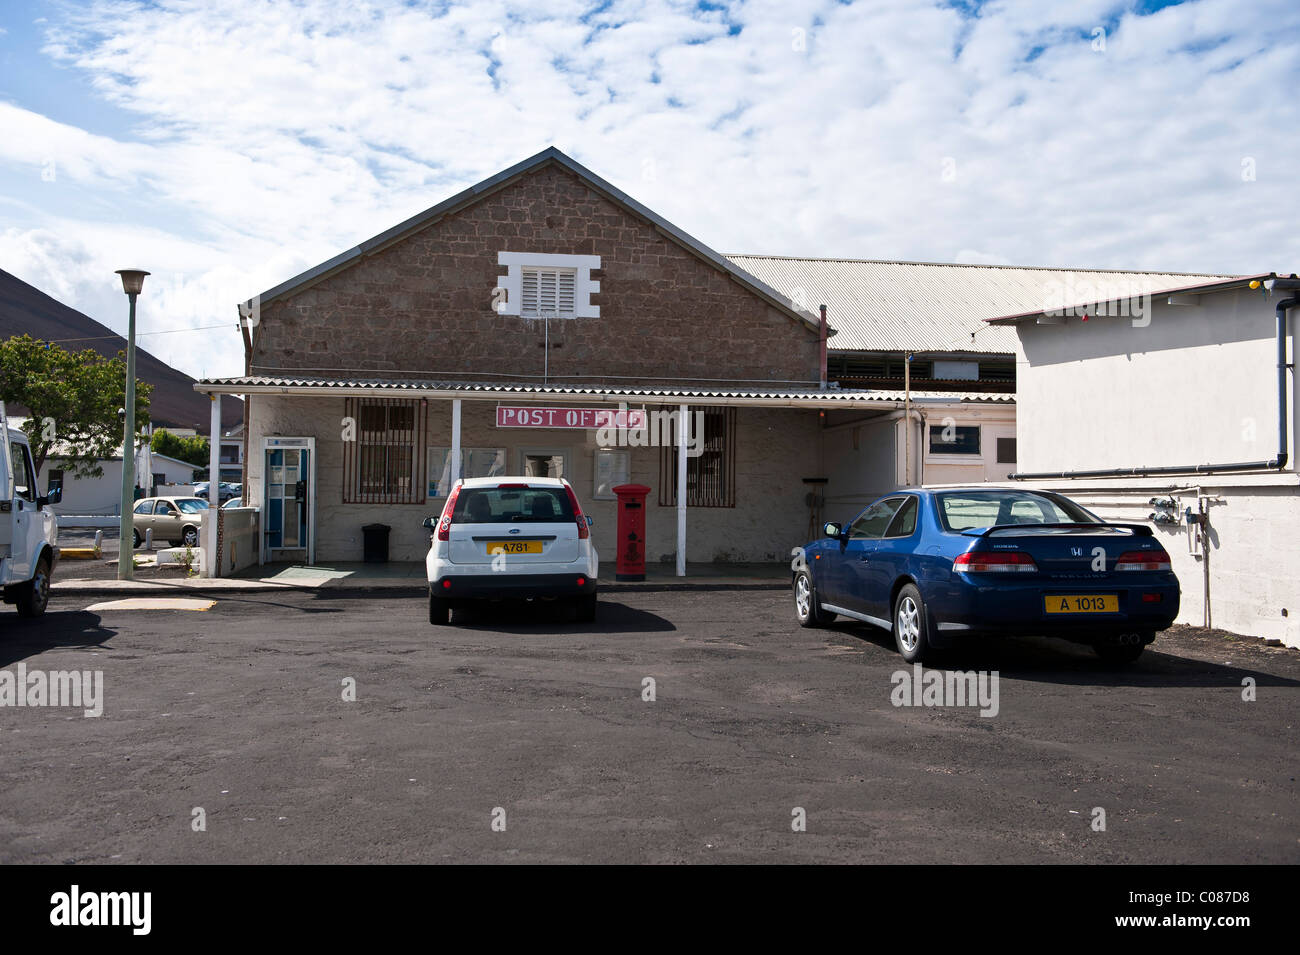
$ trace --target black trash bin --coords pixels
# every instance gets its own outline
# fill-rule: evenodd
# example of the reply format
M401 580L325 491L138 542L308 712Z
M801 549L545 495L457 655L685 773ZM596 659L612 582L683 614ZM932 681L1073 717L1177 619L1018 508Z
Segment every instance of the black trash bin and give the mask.
M370 524L362 527L364 562L388 562L388 545L390 526L382 524Z

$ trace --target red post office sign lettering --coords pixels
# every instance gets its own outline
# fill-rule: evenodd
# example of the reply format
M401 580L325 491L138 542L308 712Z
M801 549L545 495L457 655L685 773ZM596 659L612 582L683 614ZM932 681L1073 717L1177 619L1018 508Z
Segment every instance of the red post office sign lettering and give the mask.
M642 409L632 409L626 410L588 407L520 406L498 405L496 411L496 426L504 428L595 429L610 428L644 429L646 425L646 412Z

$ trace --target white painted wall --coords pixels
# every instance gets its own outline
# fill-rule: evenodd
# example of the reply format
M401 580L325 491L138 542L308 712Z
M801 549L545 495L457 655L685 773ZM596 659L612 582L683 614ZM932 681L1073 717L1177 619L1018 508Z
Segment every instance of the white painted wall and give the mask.
M1017 469L1017 463L998 463L997 458L997 438L1016 438L1016 406L1012 404L987 404L955 403L950 405L924 406L925 422L917 431L923 444L924 459L921 479L924 484L961 484L1005 481L1008 474ZM931 427L943 427L950 420L955 427L980 427L982 452L978 455L956 455L930 452L929 431Z
M1283 640L1288 646L1300 647L1300 483L1293 474L1280 478L1238 479L1219 484L1175 486L1171 481L1119 482L1115 481L1035 482L1034 486L1056 489L1105 519L1148 524L1169 553L1183 593L1177 622L1200 626L1204 621L1205 599L1204 565L1194 553L1186 523L1175 527L1149 522L1151 497L1171 495L1196 512L1200 498L1210 499L1211 537L1209 595L1213 626L1236 633Z
M1019 469L1027 472L1248 461L1271 458L1276 451L1274 298L1244 290L1202 296L1200 306L1169 305L1154 301L1149 323L1144 326L1124 318L1068 319L1057 325L1022 324L1018 326L1026 361L1018 370ZM1297 439L1294 411L1297 394L1294 376L1290 377L1288 434L1293 452Z
M1271 459L1276 452L1274 298L1244 290L1202 296L1196 306L1153 303L1149 325L1118 318L1069 319L1063 324L1018 326L1027 364L1020 366L1018 386L1019 469L1025 472L1217 463ZM1285 471L1253 474L1034 481L1035 486L1056 488L1108 519L1146 520L1150 497L1172 493L1194 508L1199 497L1211 497L1210 601L1214 625L1239 633L1280 639L1300 647L1300 478L1295 469L1297 389L1293 373L1288 379L1288 439L1291 461ZM1204 616L1203 564L1188 552L1187 529L1151 525L1170 553L1184 592L1179 622L1200 625ZM1294 310L1289 323L1289 362L1295 351Z

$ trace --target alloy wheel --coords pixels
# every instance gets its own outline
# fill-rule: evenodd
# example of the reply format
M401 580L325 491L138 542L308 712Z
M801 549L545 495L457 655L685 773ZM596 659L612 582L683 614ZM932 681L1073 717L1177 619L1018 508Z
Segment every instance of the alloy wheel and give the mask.
M811 589L807 577L801 574L796 580L795 587L795 597L797 613L802 620L809 617L812 611L812 602Z
M905 597L899 602L896 618L898 638L904 650L909 653L914 652L918 643L920 630L919 609L910 595Z

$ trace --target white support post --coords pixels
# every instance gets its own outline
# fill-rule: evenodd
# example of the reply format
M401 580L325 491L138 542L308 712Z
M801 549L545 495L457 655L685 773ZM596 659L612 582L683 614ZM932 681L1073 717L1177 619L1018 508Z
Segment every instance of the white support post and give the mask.
M209 509L203 520L203 539L205 569L204 577L218 577L217 556L217 539L220 499L220 450L221 428L221 396L217 394L210 394L210 444L208 494Z
M461 445L462 423L462 399L452 399L452 429L450 455L451 459L450 466L450 481L453 486L462 474L462 450Z
M691 421L687 405L679 405L676 433L678 442L677 465L677 531L676 576L682 577L686 576L686 529L687 507L687 463L688 431Z

